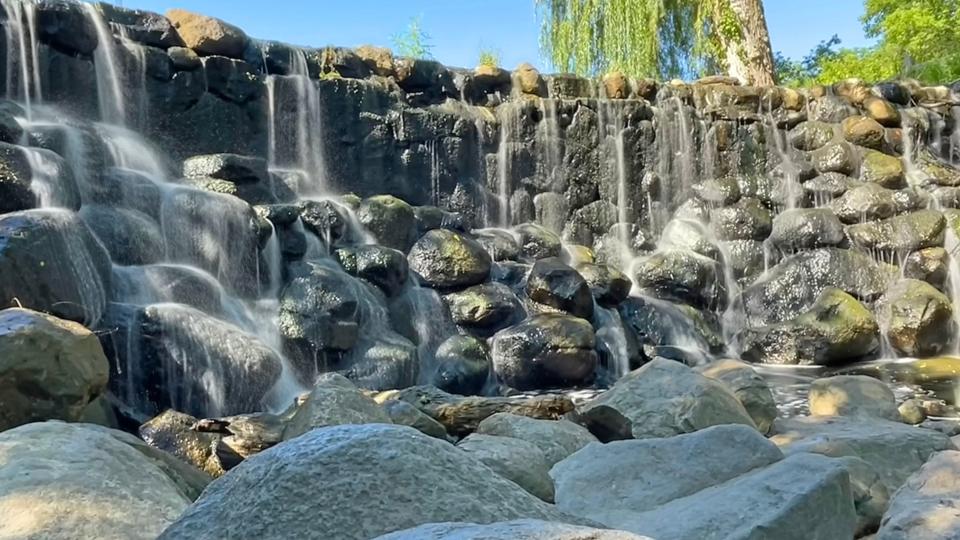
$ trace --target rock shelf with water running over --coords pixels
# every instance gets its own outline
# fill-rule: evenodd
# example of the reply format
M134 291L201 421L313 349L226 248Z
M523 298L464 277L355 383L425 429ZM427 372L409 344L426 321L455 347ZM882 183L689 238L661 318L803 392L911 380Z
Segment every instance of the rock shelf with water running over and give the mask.
M957 382L960 371L960 88L852 81L805 90L744 87L719 76L690 83L540 74L534 67L459 69L374 48L305 48L254 39L228 23L179 9L161 15L98 3L2 0L0 156L0 536L12 538L651 538L878 539L960 538Z

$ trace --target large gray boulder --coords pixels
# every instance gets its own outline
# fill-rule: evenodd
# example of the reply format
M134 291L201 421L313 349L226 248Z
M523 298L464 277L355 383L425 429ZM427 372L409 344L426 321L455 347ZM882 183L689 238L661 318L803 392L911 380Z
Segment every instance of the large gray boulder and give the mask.
M84 424L69 424L53 421L26 425L0 433L0 536L7 538L75 539L80 538L127 539L154 539L190 505L190 499L156 462L105 429Z
M624 531L608 530L535 520L516 520L514 521L481 525L470 523L448 523L430 524L382 536L374 540L652 540Z
M528 442L534 445L542 452L549 468L597 439L583 427L566 420L559 421L538 419L507 413L497 413L483 420L477 428L477 434L510 437Z
M386 411L371 398L364 394L351 382L341 375L329 373L319 376L314 387L289 421L283 431L283 439L288 440L318 428L346 424L388 424L392 422Z
M800 453L817 453L835 457L848 456L858 457L872 466L879 474L889 493L893 493L936 452L955 449L949 437L942 433L897 422L879 419L839 417L800 417L777 420L771 440L788 455Z
M814 380L811 384L808 395L810 411L813 416L863 416L898 421L900 417L894 394L888 385L875 378L862 375L841 375Z
M578 408L579 416L595 435L604 440L635 438L667 437L695 431L719 424L741 424L754 428L755 424L746 410L731 390L718 381L710 379L675 361L662 358L656 358L648 364L624 376L608 391Z
M69 421L80 421L86 406L105 390L109 374L109 365L96 335L79 324L29 310L14 308L0 311L0 406L0 431L31 422L54 419Z
M161 539L283 538L363 540L424 524L460 520L485 523L527 518L566 522L574 520L489 469L455 447L404 426L371 424L337 426L313 431L250 458L213 484L161 535Z
M543 452L533 443L517 438L473 433L457 443L457 447L505 478L512 481L535 496L547 502L554 502L554 485L549 473L550 466Z
M783 251L788 253L805 249L835 246L843 243L845 239L843 225L834 213L826 208L799 208L786 210L777 215L773 222L770 240L774 246Z
M901 254L925 248L943 246L946 227L946 221L942 213L934 210L923 210L879 221L848 226L845 231L854 247L869 251L874 250L884 252Z
M960 451L945 451L933 455L916 473L911 476L893 498L876 536L876 540L960 540Z
M563 511L614 527L631 523L635 514L652 510L673 500L691 495L709 487L720 484L783 459L783 453L753 428L737 425L722 425L675 437L617 441L605 444L593 443L555 465L549 472L555 483L557 505ZM677 459L678 456L691 456L691 459Z

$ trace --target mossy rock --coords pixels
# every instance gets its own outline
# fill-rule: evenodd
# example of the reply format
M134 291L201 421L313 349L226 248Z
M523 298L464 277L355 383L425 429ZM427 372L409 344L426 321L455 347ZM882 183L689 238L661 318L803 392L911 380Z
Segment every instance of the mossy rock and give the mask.
M908 356L928 356L942 353L950 343L956 325L953 319L953 310L949 298L928 283L914 279L902 279L891 287L878 303L878 315L883 329L892 346L899 352Z
M890 189L899 189L905 187L905 176L903 163L900 158L884 154L875 150L865 149L861 166L861 179L867 182L871 182Z

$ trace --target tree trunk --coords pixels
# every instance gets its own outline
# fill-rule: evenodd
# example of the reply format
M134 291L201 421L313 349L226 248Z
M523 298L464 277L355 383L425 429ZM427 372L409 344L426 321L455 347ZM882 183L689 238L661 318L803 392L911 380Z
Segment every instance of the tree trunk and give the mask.
M776 84L773 54L767 25L761 0L729 0L730 7L742 30L742 40L733 40L725 39L726 58L729 75L738 79L745 84L760 86L771 86Z

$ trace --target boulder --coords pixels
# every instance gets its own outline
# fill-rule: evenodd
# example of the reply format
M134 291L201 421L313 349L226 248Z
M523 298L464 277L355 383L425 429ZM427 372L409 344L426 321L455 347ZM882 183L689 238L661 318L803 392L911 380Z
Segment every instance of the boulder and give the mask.
M400 400L391 399L383 402L382 407L390 418L393 424L408 426L413 428L429 436L443 440L447 440L448 436L445 427L434 419L424 413L411 404Z
M405 252L409 250L415 241L416 227L416 216L412 207L402 200L390 195L379 195L362 200L356 216L360 222L377 240L379 244Z
M167 17L144 10L130 9L103 3L98 3L97 5L105 20L123 28L125 35L130 39L154 47L165 49L173 47L182 46L183 42L173 24Z
M500 283L483 283L463 290L445 295L444 300L450 310L454 322L473 331L485 336L489 335L518 322L524 316L523 307L520 301L510 288Z
M777 406L770 388L765 379L759 374L747 363L731 359L723 359L695 368L696 371L709 378L719 381L727 386L734 394L747 411L761 433L768 433L778 414Z
M846 191L838 198L830 202L829 206L843 223L853 224L889 218L893 216L898 211L898 204L895 197L896 192L873 183L866 183L852 188Z
M841 126L844 138L849 142L856 145L876 150L882 149L885 141L885 132L883 126L873 119L861 116L852 116L843 120Z
M857 109L850 104L849 100L839 96L829 95L821 95L809 100L807 109L810 120L833 123L838 123L847 117L857 115L858 113Z
M927 282L942 292L946 286L949 269L949 261L947 251L941 247L932 247L919 250L908 255L903 263L903 277L910 279L915 279Z
M489 524L455 523L430 524L378 537L376 540L588 540L649 540L651 539L623 531L585 527L537 520L517 520L506 522Z
M341 375L329 373L320 376L309 394L293 415L283 431L283 439L287 441L317 428L347 424L391 424L390 417L381 406L362 392L351 382Z
M490 256L479 243L463 234L445 229L436 229L426 233L413 245L408 256L409 267L419 276L422 283L432 288L441 289L449 289L462 288L483 282L489 277L492 263Z
M741 424L756 427L749 414L731 390L722 383L699 374L679 362L662 358L657 358L619 379L610 390L579 407L577 411L582 423L602 440L637 438L667 437L695 431L719 424Z
M519 236L520 251L520 255L527 260L534 260L549 257L558 257L561 253L561 240L559 236L551 231L539 225L531 223L525 223L516 226L513 230Z
M476 433L489 436L508 437L521 440L532 444L541 452L548 469L589 444L598 441L586 428L566 420L551 420L539 419L503 412L490 415L478 425Z
M700 200L712 205L727 206L735 203L740 200L742 194L738 182L736 178L730 177L726 178L708 179L693 187L693 191Z
M518 438L474 433L457 443L457 447L469 454L472 458L482 463L501 476L515 483L536 497L550 503L554 502L554 486L550 474L550 466L543 452L535 444Z
M877 314L880 325L891 345L899 352L907 356L921 357L934 356L942 352L951 344L956 328L956 324L953 318L953 308L948 297L926 282L912 279L901 279L891 286L878 303Z
M81 219L72 212L56 209L39 209L0 215L0 284L0 306L5 307L16 305L53 314L59 317L93 326L99 321L105 309L108 292L111 287L111 265L109 256Z
M827 206L830 202L846 193L850 187L858 182L848 176L837 173L828 173L826 174L817 176L810 180L802 184L802 188L808 199L812 200L815 207L820 207Z
M26 309L13 308L0 311L0 419L0 432L30 422L54 419L69 421L79 421L83 415L85 408L105 390L109 373L109 365L96 335L77 323L63 320Z
M50 45L55 49L70 54L91 55L98 45L98 35L93 21L81 4L60 0L48 0L38 4L35 15L35 22L39 40Z
M577 271L563 263L559 258L548 258L538 260L529 273L525 289L528 297L532 300L539 303L587 320L592 319L594 308L594 302L591 290L587 282Z
M173 24L185 45L202 55L218 55L237 58L241 58L249 40L244 32L238 28L215 18L202 15L181 9L171 9L166 12L166 16Z
M216 453L217 447L222 435L202 432L193 429L199 419L174 410L168 409L140 426L138 430L139 436L149 445L174 456L215 477L222 475L225 471Z
M808 151L818 150L830 142L835 138L835 128L833 124L813 120L801 123L791 130L789 137L790 142L793 147L799 150Z
M568 522L569 518L454 447L408 427L375 424L339 426L313 431L252 457L211 486L159 538L165 539L243 537L363 540L428 523L462 520L486 523L523 518Z
M893 497L888 510L876 535L876 540L955 540L960 530L960 451L944 451L935 454L918 471L908 478L905 484Z
M185 160L182 165L182 175L186 178L212 178L237 183L250 183L261 182L266 183L268 179L267 164L265 159L226 153L219 154L196 155Z
M771 243L780 250L787 253L816 248L837 246L843 243L845 239L843 225L837 217L830 209L822 208L799 208L785 210L774 217L770 239Z
M334 253L334 257L348 274L364 279L379 287L386 294L391 297L400 293L409 276L409 266L405 255L400 251L390 248L374 245L361 245L341 248Z
M508 231L500 229L483 229L470 231L475 239L490 255L493 261L512 261L517 259L520 254L520 248L517 238Z
M771 441L781 447L785 454L816 453L834 457L849 456L858 457L871 465L880 476L889 493L893 493L936 452L955 449L949 437L936 431L910 426L903 423L867 417L796 417L789 419L778 419L775 424Z
M584 384L592 380L597 362L594 330L588 321L569 315L556 313L536 315L527 319L515 326L502 330L493 336L491 344L494 373L501 382L518 390L530 390Z
M186 509L190 502L188 496L156 462L124 441L129 435L85 424L73 424L51 421L30 424L0 433L0 512L5 517L0 522L0 536L12 538L39 538L62 539L87 538L120 539L154 539Z
M863 101L864 110L868 116L876 121L883 126L892 128L899 127L901 122L901 116L897 108L883 98L875 97L869 97Z
M634 268L634 281L637 287L647 291L657 297L689 304L696 307L711 309L721 307L726 298L722 266L715 260L686 250L672 249L658 252L637 262Z
M31 189L32 179L32 169L24 151L19 147L4 143L0 143L0 214L5 213L31 209L36 207L44 201L38 200L37 194ZM20 125L11 117L12 124Z
M810 159L817 171L823 174L831 172L835 172L847 175L851 175L858 170L858 158L854 149L849 143L843 142L832 142L810 153Z
M736 425L718 425L696 432L665 438L616 441L605 444L593 443L553 466L549 473L555 483L557 507L567 513L617 528L631 524L635 514L653 510L676 499L681 499L782 460L783 453L753 428ZM676 456L692 456L690 460L677 460Z
M853 245L864 250L903 253L931 247L943 246L947 222L942 213L935 210L922 210L913 213L902 215L879 221L847 226L846 233Z
M615 306L627 298L632 287L632 283L626 275L612 266L605 264L597 264L589 262L577 264L576 269L589 286L594 298L599 305L606 307L611 307Z
M514 85L518 87L523 94L541 96L546 95L546 90L544 81L540 73L535 67L528 63L522 63L513 72Z
M825 289L832 287L840 289L858 299L869 302L874 301L884 293L892 277L888 269L876 263L870 256L856 251L833 248L823 248L809 251L804 251L784 259L761 278L743 291L743 300L746 313L752 324L763 324L790 320L810 309Z
M863 153L863 159L860 171L860 180L877 184L888 189L899 189L905 187L905 174L902 159L873 150L867 149Z
M149 216L138 211L111 207L97 204L85 204L80 210L79 215L105 247L114 263L121 265L143 265L159 262L164 258L165 246L159 225Z
M725 253L725 261L734 277L742 287L754 281L766 268L766 249L763 242L751 240L734 240L720 243Z
M436 360L436 371L433 377L433 384L440 389L454 394L465 395L474 395L481 394L490 377L491 360L489 351L486 342L471 336L456 334L439 344L435 354Z
M362 45L354 50L356 53L375 74L384 77L388 77L394 74L394 58L392 52L388 48L369 45Z
M808 397L811 416L836 416L873 417L896 421L900 419L894 394L886 384L874 378L862 375L841 375L814 380L810 387Z
M738 337L743 358L752 362L778 364L802 364L835 365L864 357L877 349L879 345L879 327L871 312L852 296L837 288L826 288L812 307L806 312L789 321L742 330Z
M754 198L744 198L734 205L728 207L712 210L710 214L710 220L716 237L721 240L764 240L770 235L773 222L769 210L758 200Z

